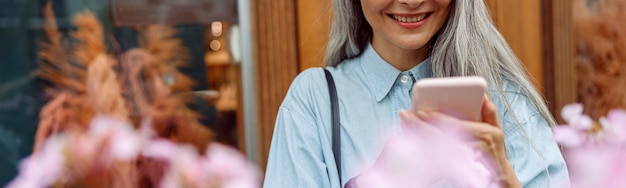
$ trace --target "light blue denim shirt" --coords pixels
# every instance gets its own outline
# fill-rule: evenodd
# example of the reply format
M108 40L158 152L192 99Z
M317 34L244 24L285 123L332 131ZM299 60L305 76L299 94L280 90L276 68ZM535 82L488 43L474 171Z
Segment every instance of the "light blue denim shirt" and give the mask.
M380 153L385 142L385 136L401 130L399 112L405 109L410 109L411 101L411 90L414 80L430 77L430 63L428 59L407 71L401 72L383 60L370 45L359 57L345 61L336 67L328 68L335 80L339 103L341 132L342 170L342 187L347 181L373 165ZM299 74L292 84L278 112L272 140L264 184L265 188L335 188L340 187L331 146L331 112L328 88L323 70L319 68L311 68ZM553 140L551 130L544 118L540 115L530 101L514 87L505 85L506 96L523 127L523 131L516 126L502 102L498 100L493 101L496 105L504 132L508 158L518 178L524 187L554 187L565 182L569 182L567 168L557 145ZM491 99L497 99L494 92L490 91ZM535 143L531 145L525 134Z

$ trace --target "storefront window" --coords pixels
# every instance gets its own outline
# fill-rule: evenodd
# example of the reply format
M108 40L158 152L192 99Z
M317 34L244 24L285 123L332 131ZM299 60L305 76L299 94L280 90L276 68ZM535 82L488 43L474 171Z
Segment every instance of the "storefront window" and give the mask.
M237 1L203 0L186 1L168 0L117 0L95 1L73 0L27 0L0 0L0 79L0 151L4 151L0 158L0 186L4 185L16 175L20 159L31 154L39 121L39 111L51 98L47 91L53 84L48 80L40 78L37 73L44 58L41 57L41 43L47 41L47 36L43 29L47 23L43 11L47 3L50 1L58 31L62 34L62 45L68 49L67 56L74 48L72 34L76 29L76 25L71 21L74 15L87 11L93 13L102 27L106 53L117 60L119 64L115 69L122 76L125 55L133 49L146 49L144 34L148 31L161 31L153 28L165 27L174 31L174 41L180 42L180 55L186 56L177 71L192 80L193 84L186 93L187 107L197 113L197 118L204 128L212 132L211 141L231 146L243 152L245 145L243 125L242 79L240 34ZM123 88L122 95L128 101L131 119L139 111L132 108L138 104L127 91L131 88ZM166 85L176 82L179 76L164 74L159 79ZM148 84L149 79L145 71L139 74L144 78L143 90L150 93L156 89ZM124 80L120 79L121 84L130 87Z

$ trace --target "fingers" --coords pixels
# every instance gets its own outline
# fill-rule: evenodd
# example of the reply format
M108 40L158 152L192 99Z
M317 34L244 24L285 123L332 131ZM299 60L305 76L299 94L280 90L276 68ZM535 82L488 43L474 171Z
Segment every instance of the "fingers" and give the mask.
M410 112L405 115L415 115L405 117L418 118L413 121L419 121L422 125L441 130L441 134L438 134L437 139L441 135L446 136L443 138L452 138L456 140L462 140L475 150L479 151L485 158L486 162L490 163L493 168L492 170L498 174L502 174L508 165L510 165L506 157L504 135L498 120L495 105L485 96L483 100L483 106L482 110L483 122L464 121L438 112L428 111L421 111L415 114Z
M471 147L483 152L490 153L495 151L497 147L497 145L493 143L489 143L482 141L473 141L475 142L471 142L470 145Z
M427 122L438 123L436 124L445 123L456 123L457 119L453 118L449 116L438 112L432 111L418 111L417 114L418 117L423 120Z
M488 124L495 126L500 127L500 126L497 114L497 110L495 106L489 99L487 95L484 95L482 107L482 113L481 111L482 118L481 116L482 121Z
M414 124L419 124L424 123L419 119L412 116L414 116L411 111L405 110L401 110L399 114L400 114L401 121L404 127L405 126L411 126Z
M400 117L402 121L402 126L409 129L418 130L424 130L433 131L435 128L421 119L417 117L415 113L406 110L402 110L401 112L400 110Z
M499 124L493 125L488 125L485 123L480 122L462 121L438 112L427 112L425 111L417 113L417 116L427 124L435 125L438 128L440 128L448 132L456 133L456 136L462 139L473 140L485 142L490 146L494 144L496 149L504 149L504 134L500 128L499 129Z
M462 124L463 124L467 123L463 121L447 115L445 114L433 111L419 111L416 116L420 118L420 119L427 123L435 126L438 128L446 130L464 129Z

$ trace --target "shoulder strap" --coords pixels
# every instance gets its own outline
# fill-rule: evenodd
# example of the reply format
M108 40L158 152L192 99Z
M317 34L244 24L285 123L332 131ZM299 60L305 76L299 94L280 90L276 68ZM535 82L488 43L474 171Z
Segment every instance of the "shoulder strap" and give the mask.
M338 100L336 89L335 85L334 80L330 72L326 69L324 69L329 91L331 105L332 121L332 148L335 161L339 177L339 183L340 187L342 182L341 159L341 154L340 123L339 119Z

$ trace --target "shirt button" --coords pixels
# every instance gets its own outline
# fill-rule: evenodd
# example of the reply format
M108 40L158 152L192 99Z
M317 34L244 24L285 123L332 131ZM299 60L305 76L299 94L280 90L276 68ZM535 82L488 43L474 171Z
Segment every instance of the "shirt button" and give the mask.
M400 78L401 83L405 84L408 83L409 79L410 78L406 75L402 75Z

